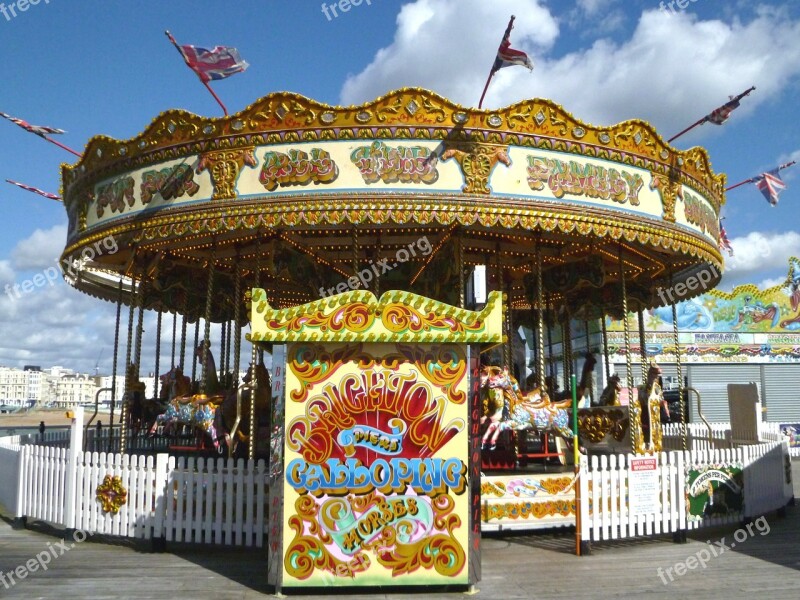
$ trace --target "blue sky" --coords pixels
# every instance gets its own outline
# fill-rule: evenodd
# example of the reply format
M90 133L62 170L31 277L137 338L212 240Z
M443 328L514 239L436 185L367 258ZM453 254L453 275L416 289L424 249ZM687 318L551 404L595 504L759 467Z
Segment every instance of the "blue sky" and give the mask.
M758 88L721 128L707 124L675 143L680 149L700 144L708 149L715 169L735 183L800 155L800 126L796 117L800 82L800 1L687 0L686 8L673 14L659 10L659 2L640 0L370 0L327 19L318 0L217 2L196 0L122 2L103 0L44 0L7 19L0 11L0 53L3 57L0 110L38 124L66 129L60 140L80 151L94 134L130 139L162 111L177 108L216 117L221 111L167 41L163 31L169 28L181 43L236 46L251 66L246 72L213 85L233 113L272 91L289 90L335 105L362 102L402 86L424 86L466 105L475 106L509 15L517 16L511 44L528 52L537 65L532 74L521 68L503 69L495 79L484 104L490 108L537 96L552 98L585 122L608 124L630 118L646 118L667 138L753 84ZM60 280L17 299L0 294L0 365L59 364L90 371L100 357L100 371L111 371L114 307L76 293ZM784 174L789 188L772 209L752 184L731 192L722 213L736 253L728 262L724 284L775 282L785 277L788 256L800 254L800 166ZM53 266L65 242L66 216L61 205L4 184L0 188L0 290ZM0 122L0 180L10 178L53 192L59 192L59 166L74 157L5 121ZM150 315L144 329L155 331Z

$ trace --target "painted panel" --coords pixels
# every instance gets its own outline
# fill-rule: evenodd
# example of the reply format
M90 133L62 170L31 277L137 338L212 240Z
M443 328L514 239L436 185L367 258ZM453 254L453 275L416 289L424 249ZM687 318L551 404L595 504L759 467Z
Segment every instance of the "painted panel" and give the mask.
M286 422L282 568L284 587L469 584L470 577L468 565L470 502L468 470L469 458L469 381L465 348L459 345L423 345L302 342L288 344L285 395Z

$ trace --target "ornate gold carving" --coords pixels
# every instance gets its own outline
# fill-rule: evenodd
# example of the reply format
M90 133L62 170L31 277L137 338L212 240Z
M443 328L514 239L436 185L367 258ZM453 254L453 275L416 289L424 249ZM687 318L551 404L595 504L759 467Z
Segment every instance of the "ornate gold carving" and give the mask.
M512 163L507 152L507 147L496 146L486 144L476 143L467 151L457 148L449 148L442 155L442 160L447 160L452 157L456 159L460 166L466 182L462 189L463 193L478 194L490 194L491 190L488 185L489 177L494 166L499 162L508 166Z
M421 139L444 139L450 132L445 123L455 122L467 132L485 127L486 112L462 107L426 90L404 88L390 93L358 107L332 107L295 94L280 92L264 97L237 114L222 118L207 118L176 110L163 113L141 134L132 140L120 141L97 135L89 143L79 164L62 166L65 197L71 194L73 184L113 165L117 172L139 165L148 165L209 151L252 146L267 143L283 143L292 140L352 139L377 124L389 124L388 135L394 139L404 138L396 131L408 126L417 127L414 137ZM701 148L679 151L665 144L649 124L639 121L629 121L601 129L581 122L559 106L547 100L532 99L492 112L507 124L508 131L499 130L493 133L500 144L509 144L511 131L517 144L534 148L553 148L555 140L570 152L603 158L616 159L666 173L677 159L681 159L680 178L684 183L706 189L717 212L723 199L725 176L712 174L707 153ZM334 122L337 130L329 129Z
M584 439L592 443L600 443L605 439L606 435L611 434L614 439L619 442L623 440L627 432L628 420L623 411L618 409L610 410L599 408L581 409L578 414L578 419L579 435Z
M675 222L675 206L678 198L683 199L683 191L682 184L678 181L668 176L651 172L651 178L650 189L657 191L661 200L663 212L662 217L665 221Z
M537 519L554 516L561 516L566 517L575 513L575 499L560 499L551 501L539 502L521 502L500 504L484 502L481 507L481 517L484 522L492 520L507 519L515 520L532 518Z
M393 291L384 293L379 300L369 291L353 291L288 309L272 309L267 302L264 290L256 289L253 293L251 317L252 331L248 338L252 341L313 341L408 342L500 342L503 306L499 292L491 292L483 310L479 312L465 310L409 292ZM437 386L446 382L437 376ZM449 371L445 379L453 376Z
M650 450L654 452L661 452L663 447L663 436L660 413L661 413L661 403L662 397L649 398L650 426Z
M200 173L205 170L209 169L214 187L213 200L219 200L234 199L236 196L235 185L239 175L244 166L256 167L257 162L255 156L254 147L235 150L209 152L202 155L196 170Z
M102 505L103 512L110 512L116 515L121 507L127 502L127 491L123 486L120 477L116 476L106 475L103 481L96 489L96 498Z

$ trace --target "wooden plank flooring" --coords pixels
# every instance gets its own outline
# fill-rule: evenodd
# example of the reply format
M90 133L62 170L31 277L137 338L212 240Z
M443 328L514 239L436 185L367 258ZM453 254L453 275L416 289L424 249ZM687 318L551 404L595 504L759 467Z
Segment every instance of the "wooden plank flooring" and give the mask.
M490 535L483 538L482 577L475 597L495 600L532 599L569 599L700 597L750 600L797 597L800 586L800 500L797 506L789 507L785 519L773 514L767 517L770 533L760 536L758 529L736 546L670 582L665 570L709 549L705 540L734 542L735 527L695 532L686 544L673 544L670 538L627 540L594 544L592 557L573 557L574 535L570 530L551 533ZM0 598L69 600L134 599L170 600L177 598L220 600L268 597L265 551L259 550L171 545L167 553L151 553L146 543L86 540L51 561L46 571L39 570L7 588L0 579ZM33 522L26 530L13 530L8 521L0 520L0 573L6 574L43 552L61 553L58 532ZM458 593L388 593L366 590L362 593L340 593L340 598L461 598ZM795 495L800 499L800 460L793 461ZM327 594L297 596L305 599L331 597ZM665 574L662 581L657 568Z

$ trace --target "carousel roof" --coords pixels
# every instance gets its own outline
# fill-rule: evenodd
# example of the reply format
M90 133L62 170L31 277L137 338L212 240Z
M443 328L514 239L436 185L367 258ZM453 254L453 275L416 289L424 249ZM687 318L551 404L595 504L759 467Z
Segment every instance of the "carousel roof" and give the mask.
M359 106L333 107L290 93L273 93L228 118L205 118L182 111L165 111L133 140L92 137L79 163L62 167L62 190L69 217L69 235L63 258L73 258L112 235L117 252L94 252L74 286L99 297L116 300L119 276L142 281L147 306L200 315L210 288L215 321L232 317L237 290L263 286L275 307L299 305L356 285L380 290L403 289L458 305L458 266L488 265L491 288L505 290L516 308L531 305L535 266L541 260L547 300L583 317L616 310L623 273L633 309L662 303L656 290L676 285L712 266L718 282L723 263L718 247L718 218L726 177L714 174L705 149L674 150L645 121L631 120L604 128L585 124L549 100L531 99L495 111L462 107L428 90L401 89Z

